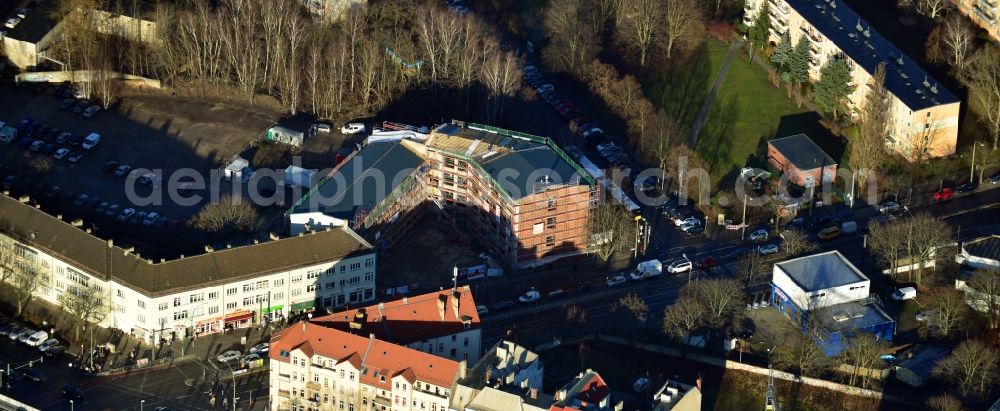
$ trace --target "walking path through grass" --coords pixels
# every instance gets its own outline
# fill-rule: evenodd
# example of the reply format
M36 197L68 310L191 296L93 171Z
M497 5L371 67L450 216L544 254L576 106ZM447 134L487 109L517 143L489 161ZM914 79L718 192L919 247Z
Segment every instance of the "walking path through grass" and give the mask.
M687 143L690 147L694 147L703 124L707 117L713 101L727 74L731 63L737 51L743 42L735 38L731 43L721 67L715 78L712 86L691 128Z

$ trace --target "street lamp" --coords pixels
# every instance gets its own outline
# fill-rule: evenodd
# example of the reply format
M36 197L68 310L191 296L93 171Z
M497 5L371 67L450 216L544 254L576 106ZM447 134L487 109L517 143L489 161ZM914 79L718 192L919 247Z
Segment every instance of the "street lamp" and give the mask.
M74 409L74 402L71 398L71 400L69 400L69 402L71 406L71 411L75 410Z
M974 175L975 163L976 149L977 145L985 147L985 143L980 141L980 142L975 143L973 144L972 155L972 159L970 163L970 177L969 182L973 181Z
M233 387L232 403L233 411L236 411L236 390L235 375L228 361L224 362L229 370L230 371L231 379Z
M141 400L140 401L140 411L143 411L144 407L145 400L143 399Z

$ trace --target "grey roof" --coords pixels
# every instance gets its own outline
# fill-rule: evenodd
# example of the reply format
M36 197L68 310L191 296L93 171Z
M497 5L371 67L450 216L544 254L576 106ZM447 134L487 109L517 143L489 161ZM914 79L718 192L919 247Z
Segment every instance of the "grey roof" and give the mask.
M837 165L837 163L820 147L804 134L795 134L795 135L774 139L768 142L798 169L803 171L816 169L822 167L828 167Z
M966 252L973 256L995 260L1000 260L1000 235L992 235L992 236L975 239L964 243L963 248Z
M38 6L28 12L26 16L14 29L10 29L5 36L30 43L37 43L43 39L57 24L50 16L53 6L54 1L40 1Z
M287 214L294 214L312 212L319 212L344 220L349 220L362 210L370 211L374 208L402 183L404 177L411 174L425 162L420 156L398 141L371 143L361 149L352 157L342 163L328 176L315 185Z
M80 228L47 214L41 210L0 194L0 232L18 239L102 280L112 279L144 294L157 296L257 277L261 275L373 253L372 246L348 229L339 228L247 246L221 250L199 255L156 263L142 258L93 235Z
M860 301L853 301L820 308L818 311L821 317L819 319L827 331L832 332L855 330L860 330L881 324L890 323L894 321L889 315L880 309L873 303L863 303Z
M921 110L938 105L959 102L958 98L934 79L912 59L876 31L842 0L810 0L784 0L795 10L841 50L869 73L874 73L879 63L886 63L886 88L895 95L912 110ZM800 33L791 33L796 42ZM835 8L829 5L835 3Z
M868 280L869 279L837 251L830 251L776 263L803 291L814 291L826 289Z
M462 137L474 141L479 139L479 144L496 148L495 153L481 156L475 159L482 167L504 190L514 201L535 193L540 188L548 184L586 185L590 183L581 174L583 170L548 139L513 133L507 135L451 124L444 124L434 131L445 135Z
M951 353L951 349L947 347L926 347L918 351L911 357L900 362L897 367L904 368L921 377L926 378L930 377L938 363L942 359L946 357Z

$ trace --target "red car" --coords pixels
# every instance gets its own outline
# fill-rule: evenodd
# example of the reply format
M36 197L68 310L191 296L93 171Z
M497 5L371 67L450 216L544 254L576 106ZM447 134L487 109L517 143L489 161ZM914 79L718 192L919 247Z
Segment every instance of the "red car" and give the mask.
M709 269L716 266L717 261L714 257L710 256L696 262L695 267L699 269Z
M951 188L943 188L933 194L933 199L936 201L943 201L950 200L954 195L954 190Z

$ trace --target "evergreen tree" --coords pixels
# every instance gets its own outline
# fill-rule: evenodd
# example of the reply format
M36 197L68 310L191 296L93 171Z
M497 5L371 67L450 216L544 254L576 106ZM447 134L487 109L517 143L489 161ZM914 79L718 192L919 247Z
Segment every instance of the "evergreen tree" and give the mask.
M815 94L814 99L825 111L832 112L835 118L838 116L838 112L843 108L843 100L854 91L855 86L847 84L851 81L850 67L844 59L831 59L821 70L821 74L820 78L814 85Z
M804 33L799 39L788 58L788 70L790 74L790 78L798 85L809 80L808 74L810 57L809 42Z
M790 43L790 40L787 35L782 37L775 49L771 57L771 62L775 64L779 69L779 71L785 71L789 62L790 57L792 53L792 47Z
M749 28L748 37L752 48L764 48L769 38L770 20L768 15L769 7L768 2L763 2L763 4L758 11L752 24L754 24Z

